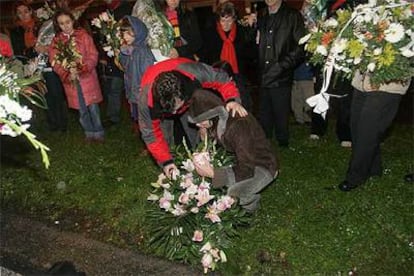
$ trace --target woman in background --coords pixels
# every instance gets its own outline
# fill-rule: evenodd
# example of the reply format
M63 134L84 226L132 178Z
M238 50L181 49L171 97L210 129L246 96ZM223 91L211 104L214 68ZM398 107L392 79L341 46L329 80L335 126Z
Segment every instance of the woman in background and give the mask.
M98 60L98 52L94 44L92 37L83 29L77 27L75 18L69 11L63 10L58 10L54 16L54 25L56 30L56 34L49 49L49 58L55 71L61 79L64 87L69 107L74 109L78 109L80 113L80 123L84 130L87 142L104 142L104 130L101 123L99 105L102 100L102 96L97 75L96 68ZM67 68L56 62L55 57L59 52L58 43L68 43L70 39L74 39L76 50L81 56L73 65Z

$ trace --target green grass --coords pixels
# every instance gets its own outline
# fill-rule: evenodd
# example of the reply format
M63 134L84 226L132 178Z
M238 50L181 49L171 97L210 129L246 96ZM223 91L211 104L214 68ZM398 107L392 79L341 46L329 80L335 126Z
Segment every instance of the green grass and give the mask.
M227 275L347 275L352 269L361 275L413 275L414 244L413 184L403 182L403 175L413 170L413 127L406 125L395 125L391 134L382 146L385 172L383 178L373 178L360 188L349 193L340 192L335 186L343 179L351 151L340 147L334 135L334 130L330 128L327 136L317 142L308 139L308 130L300 126L291 126L291 148L278 150L281 169L279 179L263 192L261 208L254 218L252 226L241 230L241 237L228 253L229 262L222 266L222 274ZM150 205L145 201L150 189L150 182L155 181L160 170L149 157L140 154L144 147L140 139L133 135L128 118L123 118L123 126L107 130L105 145L84 145L84 138L75 113L70 113L70 128L67 134L50 133L45 130L43 114L37 112L38 117L33 129L40 139L51 148L50 156L51 166L49 170L44 169L40 156L22 139L8 139L2 136L1 205L3 210L13 210L49 223L58 223L64 229L84 233L89 236L124 247L147 251L144 214Z

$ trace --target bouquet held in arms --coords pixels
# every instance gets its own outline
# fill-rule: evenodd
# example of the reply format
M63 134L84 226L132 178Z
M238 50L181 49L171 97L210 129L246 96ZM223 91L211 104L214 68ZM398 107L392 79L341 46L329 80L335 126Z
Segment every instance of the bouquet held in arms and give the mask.
M35 75L30 78L19 77L17 73L12 70L11 65L11 59L0 55L0 134L15 137L23 134L35 148L41 152L43 163L47 169L50 165L47 153L50 149L45 145L37 140L35 135L27 130L30 126L29 122L32 117L32 110L26 106L20 103L20 98L24 97L32 103L45 109L46 104L43 96L35 91L29 88L29 85L40 80L40 76Z
M175 159L177 165L180 169L173 173L173 177L169 179L164 174L160 174L156 182L152 183L153 191L149 194L148 199L152 204L147 216L147 223L151 238L149 244L158 254L163 255L173 260L177 260L192 264L201 263L205 273L218 268L218 264L228 261L224 249L231 247L234 238L238 236L237 226L249 224L249 219L244 211L233 198L227 195L225 189L213 188L208 180L197 175L194 165L193 160L198 159L211 163L214 167L218 167L230 164L233 159L222 149L217 149L215 143L206 139L194 153L190 152L185 143L175 149Z
M74 36L70 36L68 40L64 41L65 40L58 40L55 46L57 52L52 61L52 67L56 64L62 66L64 70L68 71L69 74L73 83L74 84L79 81L77 77L75 78L72 72L81 71L83 66L82 61L82 56L78 50Z
M333 69L342 72L345 77L351 79L357 72L369 77L372 87L378 87L382 84L393 82L405 82L414 76L413 60L414 54L414 18L413 14L414 8L414 3L403 0L371 0L366 4L360 4L352 10L346 9L341 9L336 12L336 16L327 19L323 18L311 29L309 34L302 38L299 43L305 45L305 50L312 54L310 62L316 65L324 65L324 81L320 95L313 96L315 98L323 96L329 98L327 91Z
M99 29L100 34L104 39L103 45L103 49L109 57L114 57L116 50L119 50L121 45L121 36L119 22L115 20L114 16L108 11L102 13L96 18L94 18L91 22L92 25Z

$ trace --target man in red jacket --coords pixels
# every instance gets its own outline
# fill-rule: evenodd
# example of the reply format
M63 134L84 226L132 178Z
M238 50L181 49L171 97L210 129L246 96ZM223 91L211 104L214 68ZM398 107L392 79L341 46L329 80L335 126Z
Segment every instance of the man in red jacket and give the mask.
M241 106L238 89L235 84L227 74L222 71L218 71L211 67L202 63L198 63L186 58L176 58L160 62L148 68L142 77L138 108L139 116L139 124L142 137L149 151L168 177L172 176L173 171L177 169L170 151L169 145L173 144L173 121L170 119L179 116L184 130L193 147L197 140L197 135L196 128L192 128L188 125L187 114L188 105L190 105L189 100L194 91L201 88L214 90L218 92L226 103L226 108L234 116L236 112L242 117L247 115L247 111Z

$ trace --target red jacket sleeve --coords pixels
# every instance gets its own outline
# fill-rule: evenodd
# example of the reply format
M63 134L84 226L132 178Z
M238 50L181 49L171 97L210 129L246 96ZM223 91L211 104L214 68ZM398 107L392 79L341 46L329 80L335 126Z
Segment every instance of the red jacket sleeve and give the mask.
M151 154L156 161L161 167L173 161L168 144L164 137L163 133L161 129L161 119L152 119L149 106L153 105L148 103L153 101L150 94L149 96L151 85L149 84L143 86L141 91L139 94L139 98L138 109L139 115L138 117L140 130L142 138Z

